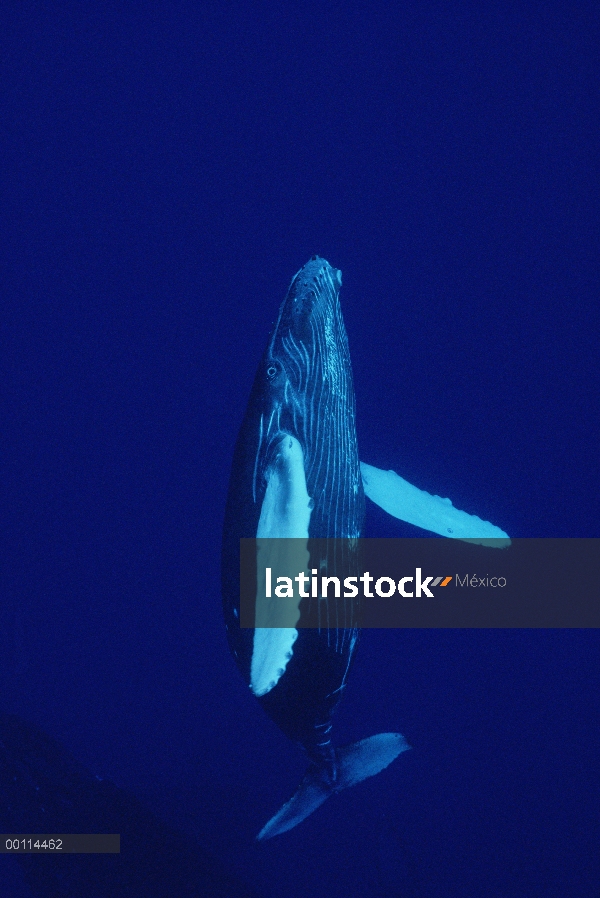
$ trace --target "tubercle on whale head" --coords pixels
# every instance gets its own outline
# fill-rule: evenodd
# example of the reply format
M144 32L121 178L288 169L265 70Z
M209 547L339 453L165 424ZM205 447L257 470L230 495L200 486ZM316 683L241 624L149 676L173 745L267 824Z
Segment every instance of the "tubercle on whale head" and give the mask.
M291 382L300 389L307 389L308 381L316 379L331 353L343 359L345 364L350 364L347 346L347 338L339 301L341 282L341 272L330 265L326 260L316 256L304 265L293 278L270 336L266 355L280 362L287 372Z
M313 256L293 278L270 335L255 381L255 395L261 410L259 442L253 482L254 498L258 501L268 467L271 448L280 435L287 433L299 441L309 465L313 453L313 442L316 429L315 415L325 415L341 401L352 406L351 366L346 333L339 301L342 274L321 257Z
M331 290L334 298L338 298L340 289L342 285L342 271L334 267L326 260L317 256L310 260L306 264L298 273L291 283L299 290L315 288L320 292L327 289Z
M322 268L326 268L335 275L340 285L341 285L341 271L333 267L325 258L315 254L311 258L300 271L305 271L310 268L312 268L315 262Z

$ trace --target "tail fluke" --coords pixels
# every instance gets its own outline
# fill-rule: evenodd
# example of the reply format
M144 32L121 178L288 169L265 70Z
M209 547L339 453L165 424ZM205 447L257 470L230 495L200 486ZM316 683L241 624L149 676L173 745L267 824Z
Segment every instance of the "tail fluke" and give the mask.
M411 747L400 733L381 733L344 747L337 752L339 767L339 779L338 790L352 786L378 773L387 767L403 752Z
M270 819L257 836L257 840L264 840L285 832L293 828L324 803L333 792L332 787L324 781L320 780L320 772L316 766L307 773L293 797Z
M293 828L319 807L333 794L373 776L383 770L400 754L410 748L403 736L397 733L381 733L345 747L336 752L337 765L335 778L331 778L327 772L316 765L312 765L293 797L272 817L258 835L257 840L264 840L283 833Z

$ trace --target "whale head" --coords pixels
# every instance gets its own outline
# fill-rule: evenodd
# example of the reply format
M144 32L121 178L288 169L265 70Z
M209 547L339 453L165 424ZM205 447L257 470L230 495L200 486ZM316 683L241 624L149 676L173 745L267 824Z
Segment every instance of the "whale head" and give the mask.
M279 312L256 376L254 392L261 404L260 435L255 464L253 490L255 501L259 501L263 480L272 462L273 453L284 435L294 436L302 449L308 489L315 502L314 528L325 535L355 535L356 527L352 522L349 534L324 521L330 514L331 499L340 489L344 494L350 489L362 494L355 437L355 403L348 341L340 304L341 272L319 256L313 256L294 277ZM320 513L318 507L320 498L324 499Z

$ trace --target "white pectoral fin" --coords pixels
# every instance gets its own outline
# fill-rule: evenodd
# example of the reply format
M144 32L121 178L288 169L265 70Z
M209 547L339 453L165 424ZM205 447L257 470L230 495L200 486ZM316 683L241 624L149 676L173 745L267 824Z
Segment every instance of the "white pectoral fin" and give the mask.
M277 683L283 674L293 653L293 646L298 634L296 628L263 628L257 627L254 632L253 650L251 664L251 688L254 694L259 697L269 692Z
M251 688L255 695L261 696L273 689L284 673L293 653L293 646L299 634L295 626L300 617L300 595L294 590L290 575L307 570L309 559L307 543L312 504L307 491L302 447L297 439L286 434L280 441L274 452L273 461L266 475L267 484L257 531L257 568L260 573L257 584L256 612L251 669ZM264 572L270 568L274 595L267 595ZM282 578L290 578L291 589L277 585Z
M511 541L507 534L498 527L473 515L468 514L455 508L449 499L430 494L413 486L393 471L384 471L361 462L361 469L365 494L371 500L393 516L401 520L442 536L459 539L479 544L502 548L509 546Z

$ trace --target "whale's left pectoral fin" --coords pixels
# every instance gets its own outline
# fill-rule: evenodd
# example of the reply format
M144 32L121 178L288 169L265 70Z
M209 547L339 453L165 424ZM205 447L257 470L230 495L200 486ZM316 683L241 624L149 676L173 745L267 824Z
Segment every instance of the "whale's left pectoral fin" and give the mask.
M365 494L371 500L393 516L401 520L442 536L458 539L499 548L504 548L510 545L510 539L506 533L498 527L473 515L468 514L455 508L449 499L430 494L413 486L393 471L384 471L361 462L361 470Z

